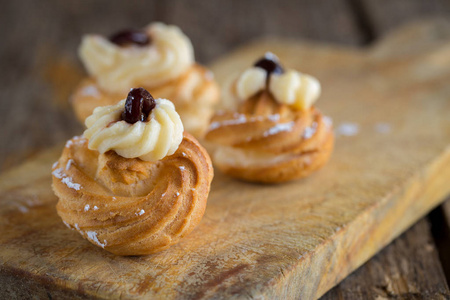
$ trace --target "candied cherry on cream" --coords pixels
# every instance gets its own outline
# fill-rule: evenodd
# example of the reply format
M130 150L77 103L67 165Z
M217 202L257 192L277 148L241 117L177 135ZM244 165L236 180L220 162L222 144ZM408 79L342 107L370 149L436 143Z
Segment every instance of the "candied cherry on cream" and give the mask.
M142 88L133 88L129 93L126 100L124 110L121 116L123 120L131 124L133 124L139 121L146 121L151 111L157 105L153 97L148 91L141 87Z
M284 70L279 62L278 57L271 53L266 53L263 58L259 59L254 65L254 67L256 67L264 69L267 73L267 77L269 77L269 75L273 73L276 74L280 74L284 73Z
M125 29L127 30L120 31L112 35L109 39L111 42L120 46L125 46L131 44L142 46L148 45L151 41L150 37L148 35L145 31L141 30L133 29Z

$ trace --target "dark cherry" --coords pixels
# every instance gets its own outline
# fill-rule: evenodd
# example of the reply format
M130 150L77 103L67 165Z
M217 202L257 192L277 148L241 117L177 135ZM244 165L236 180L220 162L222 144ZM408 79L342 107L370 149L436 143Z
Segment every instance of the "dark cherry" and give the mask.
M148 91L143 88L132 88L127 97L124 110L122 113L122 119L131 124L133 124L139 121L146 121L152 109L156 106L156 102L152 96Z
M264 57L257 61L253 66L258 67L264 69L267 73L268 76L272 73L277 74L281 74L285 72L280 64L278 59L274 54L270 53L266 53Z
M116 33L109 38L110 41L120 46L124 46L130 44L135 44L140 46L144 46L149 44L151 42L150 38L145 31L134 29L128 29Z

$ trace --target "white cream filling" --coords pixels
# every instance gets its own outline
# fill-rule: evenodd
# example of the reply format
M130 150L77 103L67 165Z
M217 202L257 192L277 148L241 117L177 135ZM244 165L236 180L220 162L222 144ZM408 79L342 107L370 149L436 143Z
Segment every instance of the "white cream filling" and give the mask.
M321 91L321 87L319 81L312 76L298 72L294 70L288 70L281 74L270 74L269 86L267 87L274 97L277 102L289 105L294 109L303 110L307 110L316 102L320 95ZM222 94L224 100L222 104L224 108L229 109L240 101L244 101L266 88L267 76L266 71L261 68L256 67L252 67L247 69L238 76L234 75L224 86Z
M105 37L97 35L87 35L83 37L81 45L79 49L79 55L89 74L95 78L99 85L107 91L116 92L124 92L132 87L145 85L147 87L154 87L176 78L185 72L194 62L194 54L192 45L188 37L176 26L170 26L160 23L152 23L145 29L148 33L151 39L151 44L144 46L131 45L124 47L119 46L111 42Z
M138 157L143 160L148 161L156 161L174 153L178 148L183 138L183 133L184 129L180 118L174 107L173 103L165 99L156 99L156 105L148 117L148 120L143 122L139 121L133 124L128 123L120 118L126 100L121 100L118 104L114 105L96 108L91 116L88 117L85 122L87 128L83 135L89 140L88 148L92 150L98 150L101 154L113 149L118 154L126 158L133 158Z

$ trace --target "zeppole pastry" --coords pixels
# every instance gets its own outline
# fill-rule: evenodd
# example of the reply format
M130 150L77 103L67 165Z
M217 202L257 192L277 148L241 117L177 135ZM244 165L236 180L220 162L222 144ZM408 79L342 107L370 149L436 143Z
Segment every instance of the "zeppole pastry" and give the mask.
M93 111L95 107L116 104L132 87L141 86L148 90L156 98L171 99L184 124L185 130L198 137L202 136L214 111L214 106L219 100L219 88L213 77L213 73L195 62L193 48L189 39L177 26L170 26L160 23L153 23L142 30L128 30L117 33L109 38L98 35L87 35L83 37L79 52L80 57L90 76L82 81L72 96L72 102L77 118L83 122Z
M212 119L204 140L213 145L213 152L212 156L215 166L225 173L247 181L267 183L276 183L304 177L321 167L328 161L333 148L334 138L330 119L322 115L320 111L313 105L320 93L320 84L314 77L292 70L284 71L279 63L278 58L271 53L267 53L263 58L256 62L254 66L247 69L231 82L230 86L225 87L224 100L229 110L216 113Z
M160 251L179 241L184 236L191 232L200 221L204 213L213 173L211 162L207 153L194 137L183 131L183 125L172 103L164 99L154 99L146 90L140 88L131 90L127 98L114 105L96 108L91 116L86 119L87 128L82 137L75 137L67 142L60 158L53 166L53 189L59 200L57 204L57 212L68 227L79 232L84 238L112 253L119 255L144 255Z

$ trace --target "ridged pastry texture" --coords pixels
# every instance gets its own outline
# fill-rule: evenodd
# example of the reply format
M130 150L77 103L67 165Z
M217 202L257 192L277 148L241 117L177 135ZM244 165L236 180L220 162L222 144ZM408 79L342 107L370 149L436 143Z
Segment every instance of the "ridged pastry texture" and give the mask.
M87 139L76 137L68 141L60 159L53 167L53 190L58 197L57 212L68 227L79 232L84 238L112 253L119 255L144 255L161 251L176 243L184 236L191 232L200 221L204 213L213 173L209 156L200 144L190 134L185 133L182 143L174 154L156 162L147 162L136 158L130 159L124 158L111 151L101 154L87 148Z
M183 122L185 130L197 137L202 137L214 112L214 107L217 103L219 99L219 87L215 81L212 73L204 67L194 63L185 73L175 79L153 87L141 86L146 89L156 98L163 98L170 99L174 104ZM77 118L82 122L90 115L96 107L101 106L112 105L123 99L123 93L114 93L104 90L99 86L94 78L88 78L82 81L72 96L71 101Z
M218 113L213 117L205 137L206 141L213 145L213 162L222 172L241 179L249 181L267 183L275 183L305 177L325 164L328 160L332 151L334 139L331 122L329 118L323 116L314 106L306 110L295 110L287 105L275 101L269 92L262 91L239 105L236 111Z

